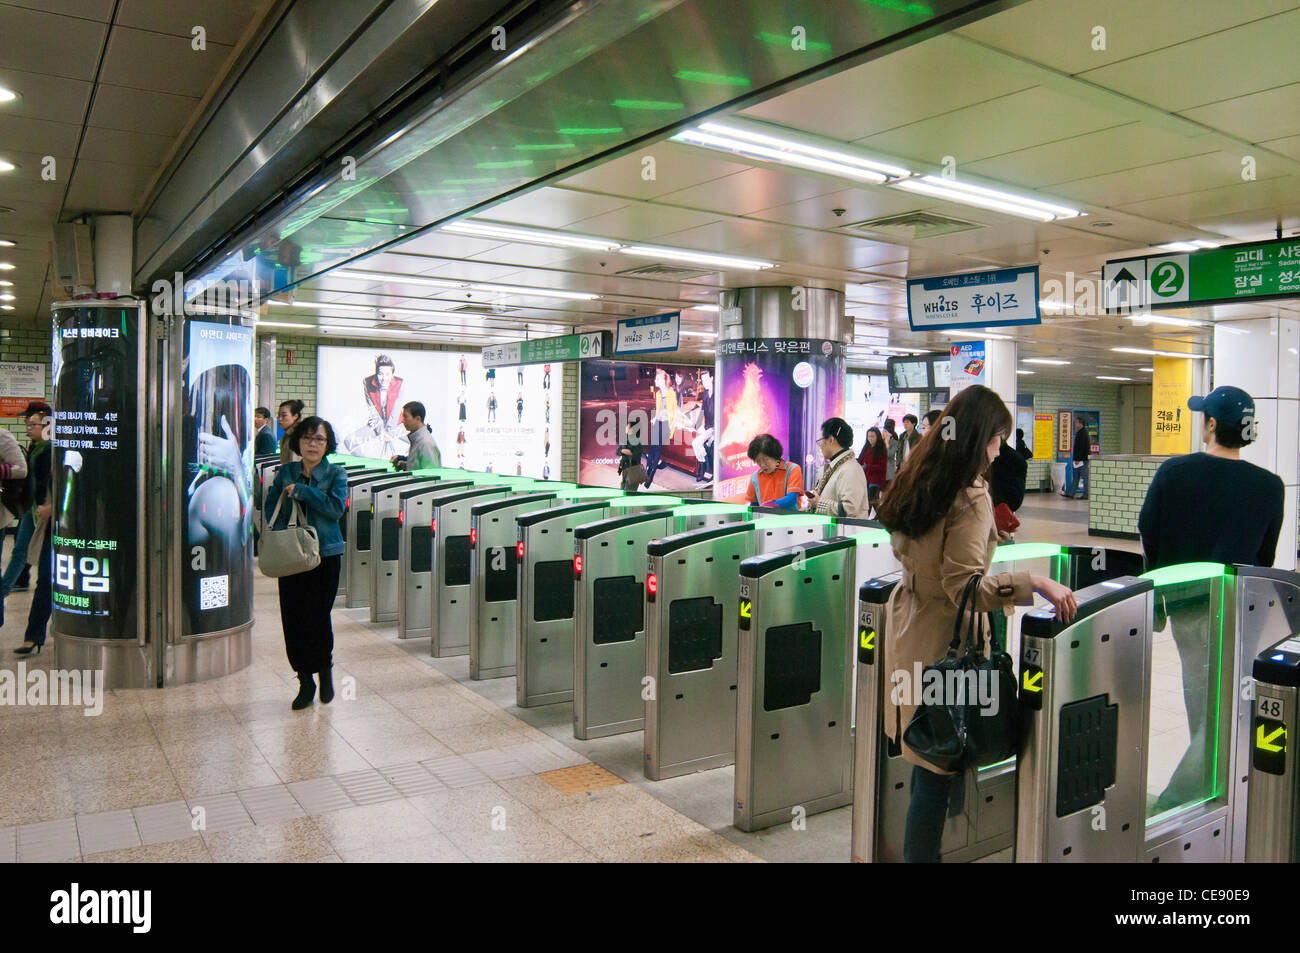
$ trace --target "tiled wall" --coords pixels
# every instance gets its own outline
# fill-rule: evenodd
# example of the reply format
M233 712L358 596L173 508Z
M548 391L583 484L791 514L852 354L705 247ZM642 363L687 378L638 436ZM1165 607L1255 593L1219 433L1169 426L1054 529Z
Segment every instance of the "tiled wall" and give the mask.
M1092 460L1089 466L1091 485L1088 489L1089 501L1089 532L1119 533L1131 538L1138 538L1138 517L1150 483L1162 459L1135 460Z
M1121 452L1120 435L1120 387L1116 384L1095 381L1051 379L1044 373L1020 378L1019 385L1020 390L1033 394L1035 413L1049 413L1054 415L1058 410L1093 409L1100 411L1101 454L1116 454ZM1036 490L1041 479L1049 475L1050 462L1044 461L1036 462L1030 461L1025 485L1030 490Z
M45 399L53 404L53 389L49 379L51 360L51 332L50 327L10 326L0 328L0 361L10 362L38 363L45 366L46 388ZM27 438L24 422L17 418L4 418L0 424L13 433L21 445L26 446Z

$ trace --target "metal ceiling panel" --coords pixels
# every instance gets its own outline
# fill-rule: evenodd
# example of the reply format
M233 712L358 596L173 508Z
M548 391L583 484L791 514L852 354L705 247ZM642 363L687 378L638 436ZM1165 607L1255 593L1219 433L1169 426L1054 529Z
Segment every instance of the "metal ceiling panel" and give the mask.
M1215 103L1186 111L1185 115L1190 118L1254 142L1286 137L1300 133L1300 82L1289 85ZM1294 38L1300 42L1300 34Z
M233 47L208 39L205 50L195 51L189 37L183 38L161 33L127 28L115 25L109 38L100 77L100 83L140 90L149 90L198 99L205 94L220 66L228 57Z
M715 210L737 215L754 215L763 219L763 210L799 203L843 190L843 181L817 178L792 171L764 167L752 168L705 183L666 194L660 200L665 203L698 209Z
M1274 140L1262 143L1272 151L1293 158L1300 162L1300 136L1292 136Z
M72 156L75 152L80 123L66 123L47 121L0 111L0 148L6 156L17 150L38 155L49 154Z
M581 222L620 208L626 204L622 199L564 187L544 187L517 197L496 206L485 217L492 220L527 226L554 228L570 227L573 232L582 233ZM416 238L402 247L406 249L419 244L422 239ZM435 231L427 234L432 235L441 234Z
M688 229L706 225L717 220L717 213L696 211L641 202L632 202L618 209L583 221L580 227L588 234L615 239L646 242L656 241ZM701 246L701 251L717 251L719 246Z
M79 155L82 160L97 160L125 165L146 167L153 173L170 152L175 140L171 137L146 133L130 132L100 127L87 127L81 146Z
M2 5L0 9L0 61L6 68L85 81L93 79L100 49L107 31L106 23L38 10ZM52 56L50 51L58 51L58 55Z
M175 137L185 126L198 102L197 98L180 96L158 91L141 90L101 84L97 89L88 125L124 131Z
M0 59L0 85L20 93L20 98L6 104L3 108L4 115L24 116L39 120L79 124L83 119L92 83L11 68Z
M1195 223L1201 220L1254 209L1292 204L1297 194L1295 178L1287 176L1252 182L1242 182L1239 175L1233 184L1147 201L1133 203L1124 207L1127 212L1163 221Z
M1233 183L1241 181L1241 156L1222 152L1212 152L1207 154L1177 159L1076 180L1056 187L1055 192L1065 198L1096 205L1108 203L1113 207L1124 207L1138 202L1191 192L1214 183ZM1267 164L1260 171L1263 178L1276 178L1276 172L1270 176Z
M667 142L660 142L628 155L602 164L588 171L564 178L564 187L572 189L581 189L647 200L746 171L751 167L739 161L730 161L718 158L713 154ZM647 156L654 159L653 178L646 178L644 160Z
M190 38L193 27L202 26L206 32L207 42L233 46L251 22L257 20L266 4L265 0L221 0L220 4L208 0L121 0L115 22L121 26Z
M6 5L47 13L98 21L107 23L111 15L116 0L6 0Z

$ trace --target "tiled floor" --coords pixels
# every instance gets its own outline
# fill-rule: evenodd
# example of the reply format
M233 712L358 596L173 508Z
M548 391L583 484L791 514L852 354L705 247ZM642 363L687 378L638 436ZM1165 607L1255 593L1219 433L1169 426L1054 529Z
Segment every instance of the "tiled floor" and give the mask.
M804 831L787 825L748 835L731 827L732 767L661 782L644 780L640 732L583 742L572 738L570 704L523 710L514 706L514 679L470 682L467 658L430 659L427 640L399 641L393 624L370 625L367 610L335 610L335 702L297 713L288 709L297 685L285 661L274 583L257 577L252 665L239 673L202 685L111 693L99 717L86 718L79 709L0 707L0 860L105 861L599 861L842 861L848 857L850 810L845 808L809 817ZM1155 646L1156 677L1151 785L1171 771L1186 745L1177 656L1169 639ZM1136 549L1136 543L1087 537L1086 503L1030 495L1016 539ZM30 596L14 593L0 640L0 667L12 668ZM27 667L52 667L49 650Z

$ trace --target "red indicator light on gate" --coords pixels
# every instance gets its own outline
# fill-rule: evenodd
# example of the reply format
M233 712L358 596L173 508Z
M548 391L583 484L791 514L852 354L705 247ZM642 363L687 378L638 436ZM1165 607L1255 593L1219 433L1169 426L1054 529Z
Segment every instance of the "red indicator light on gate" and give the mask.
M399 526L404 525L404 511L399 511L398 516Z
M431 533L436 534L436 518L431 519Z
M582 555L575 555L574 560L574 570L575 578L580 579L582 571Z
M648 573L646 579L647 595L648 601L655 601L655 597L657 593L658 584L657 575L653 573Z
M471 528L469 536L471 548L476 545L477 535L477 531L475 528Z
M524 545L523 541L517 541L517 558L522 561L524 554Z

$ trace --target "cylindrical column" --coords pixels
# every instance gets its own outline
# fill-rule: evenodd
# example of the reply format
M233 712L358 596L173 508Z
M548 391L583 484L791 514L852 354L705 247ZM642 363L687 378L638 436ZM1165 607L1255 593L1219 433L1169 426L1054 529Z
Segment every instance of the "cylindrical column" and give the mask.
M748 443L760 433L770 433L781 442L787 458L805 468L805 482L811 483L810 465L818 465L817 440L823 420L844 414L845 346L851 337L851 324L845 315L843 293L829 289L784 286L741 288L720 293L720 329L715 358L715 499L742 499L751 474L758 468L747 457Z

